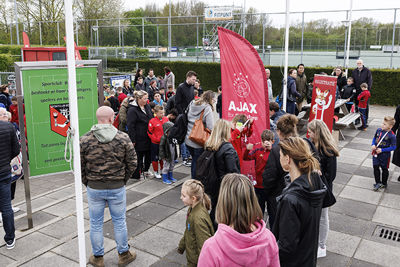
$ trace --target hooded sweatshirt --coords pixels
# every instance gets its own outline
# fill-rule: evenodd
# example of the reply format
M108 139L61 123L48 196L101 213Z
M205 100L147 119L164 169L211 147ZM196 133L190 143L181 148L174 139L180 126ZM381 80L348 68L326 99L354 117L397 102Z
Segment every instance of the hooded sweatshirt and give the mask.
M318 174L312 173L311 179L313 186L310 185L307 174L302 175L289 184L289 185L277 199L278 205L277 212L273 227L273 232L278 242L280 263L282 267L316 266L317 260L317 255L319 232L319 227L322 207L324 198L327 190Z
M93 189L115 189L124 186L135 170L137 166L137 156L132 143L127 134L117 130L112 124L97 124L92 127L91 130L80 138L81 150L81 161L82 183L87 186Z
M203 121L205 127L211 130L213 129L214 123L214 117L212 109L210 105L206 103L200 104L202 105L198 105L193 101L189 104L188 117L188 126L187 133L185 141L186 145L187 145L194 148L201 148L203 147L194 142L189 139L190 134L194 125L195 121L199 119L202 111L204 110Z
M254 232L243 234L239 233L230 227L224 224L218 224L218 230L215 235L207 240L204 244L199 257L198 266L202 267L213 266L225 266L230 267L239 266L254 267L258 266L269 267L279 267L279 262L278 247L275 239L272 233L267 229L266 229L264 221L262 221L255 224L257 228Z

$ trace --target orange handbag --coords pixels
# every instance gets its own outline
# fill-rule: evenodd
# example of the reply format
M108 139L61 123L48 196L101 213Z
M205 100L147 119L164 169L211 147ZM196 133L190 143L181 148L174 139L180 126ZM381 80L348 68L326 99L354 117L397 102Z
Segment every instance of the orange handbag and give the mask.
M201 113L200 118L196 120L192 129L189 136L189 139L197 144L201 146L204 146L205 143L209 137L211 133L211 131L207 128L204 125L203 120L204 110L205 112L204 108L203 111Z

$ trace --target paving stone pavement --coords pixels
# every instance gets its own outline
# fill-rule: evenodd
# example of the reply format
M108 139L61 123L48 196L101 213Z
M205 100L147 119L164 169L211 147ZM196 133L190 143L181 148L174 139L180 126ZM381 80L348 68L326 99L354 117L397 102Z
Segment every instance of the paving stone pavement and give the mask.
M368 267L377 266L399 266L400 258L400 183L396 180L400 173L400 169L391 164L388 188L383 192L372 192L373 177L372 162L369 148L374 132L380 125L385 115L394 115L394 107L371 106L369 128L365 133L347 128L343 132L346 139L339 141L340 153L337 177L334 183L334 193L337 198L337 203L329 209L330 229L327 246L327 257L318 260L318 267L330 266ZM0 266L78 266L78 251L73 176L69 173L58 174L31 178L31 185L34 228L27 230L25 209L23 181L18 181L16 196L13 204L22 210L15 214L17 245L13 250L6 250L4 241L0 239ZM185 255L176 254L176 248L184 230L187 210L179 199L181 183L190 176L190 168L178 164L175 173L178 183L170 186L164 185L160 180L130 181L127 186L127 220L129 243L137 253L137 258L130 266L185 266L186 260ZM118 259L112 224L108 209L106 208L104 230L105 262L106 266L117 266ZM84 189L84 200L86 253L87 259L91 254L87 201ZM379 225L398 232L396 241L380 238L377 229ZM1 226L0 236L5 235Z

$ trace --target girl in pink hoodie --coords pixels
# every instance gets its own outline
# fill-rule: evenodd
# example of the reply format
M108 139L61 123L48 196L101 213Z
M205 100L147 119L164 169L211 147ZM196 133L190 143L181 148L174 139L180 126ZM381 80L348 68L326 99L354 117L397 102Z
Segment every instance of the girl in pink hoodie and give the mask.
M216 211L216 219L219 224L217 233L205 242L201 251L198 262L199 267L217 266L221 267L225 266L230 267L237 266L256 267L254 266L276 267L280 267L278 248L274 235L265 227L261 210L252 184L246 176L239 174L227 174L222 181Z

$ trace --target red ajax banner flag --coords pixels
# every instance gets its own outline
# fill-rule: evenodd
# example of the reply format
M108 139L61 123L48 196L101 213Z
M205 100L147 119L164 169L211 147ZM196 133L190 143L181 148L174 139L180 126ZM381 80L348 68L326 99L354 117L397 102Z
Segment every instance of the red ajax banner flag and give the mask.
M309 121L310 122L315 119L323 120L332 132L335 101L336 93L337 81L337 77L333 76L319 75L314 75L314 83Z
M255 148L261 147L261 132L270 128L267 80L263 63L256 50L245 38L234 32L218 26L218 34L220 50L221 73L222 89L222 118L231 121L236 114L243 114L254 119L253 128L253 134L248 138L243 138L242 147L242 151L245 151L247 143L255 144ZM255 163L252 161L243 161L241 168L241 172L249 177L250 179L255 181Z

